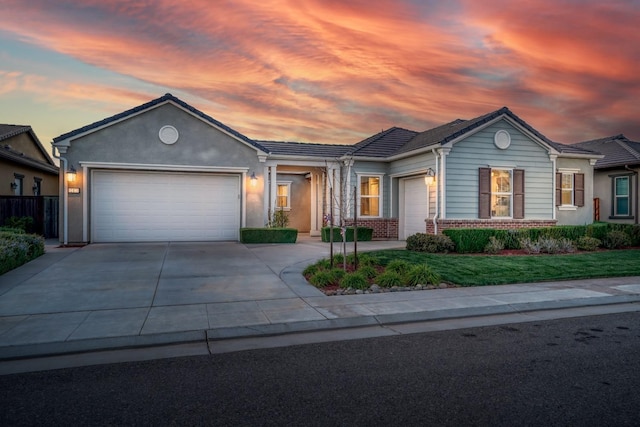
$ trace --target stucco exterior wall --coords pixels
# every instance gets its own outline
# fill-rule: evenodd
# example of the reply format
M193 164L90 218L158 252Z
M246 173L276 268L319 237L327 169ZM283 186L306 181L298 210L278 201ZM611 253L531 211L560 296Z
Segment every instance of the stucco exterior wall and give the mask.
M631 190L631 213L632 218L627 218L623 219L613 217L614 212L613 207L613 176L628 175L632 172L623 168L617 168L619 169L599 170L594 171L594 181L593 197L599 199L600 214L600 221L616 223L638 224L638 186L639 182L637 173L630 176Z
M63 155L77 171L77 180L69 186L81 189L79 195L69 194L69 242L83 242L83 214L84 198L87 198L87 234L91 229L91 166L85 165L96 162L141 165L146 170L163 170L158 165L178 170L182 167L187 171L192 167L247 168L247 177L254 171L259 181L255 187L250 186L248 177L242 185L246 190L246 226L255 227L263 226L263 197L264 187L263 166L258 159L257 150L215 128L210 124L171 104L164 104L106 127L72 141L67 153ZM171 125L179 131L178 141L171 145L164 144L159 138L159 130L166 125ZM126 165L121 168L127 169Z
M590 164L588 159L576 159L558 158L556 164L557 170L568 169L572 169L584 174L584 206L573 209L566 210L562 207L556 207L556 217L559 225L578 225L591 224L593 221L593 199L594 195L592 181L593 183L593 168Z

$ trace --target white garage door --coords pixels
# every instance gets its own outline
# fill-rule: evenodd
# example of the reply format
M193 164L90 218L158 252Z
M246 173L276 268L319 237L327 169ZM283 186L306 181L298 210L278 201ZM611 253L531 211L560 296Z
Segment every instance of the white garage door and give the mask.
M238 240L240 223L240 176L224 175L177 173L94 171L92 179L92 241L97 242L187 241L207 241Z
M404 182L404 222L403 226L404 230L404 238L417 233L426 233L426 224L425 220L428 216L428 188L425 182L424 177L407 179Z

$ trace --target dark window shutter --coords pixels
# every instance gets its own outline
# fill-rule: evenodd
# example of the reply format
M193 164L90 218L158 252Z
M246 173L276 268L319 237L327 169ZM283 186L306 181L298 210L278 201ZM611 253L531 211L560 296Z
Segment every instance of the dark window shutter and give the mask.
M580 207L584 206L584 174L580 173L576 173L574 176L574 202L576 206Z
M479 168L479 190L478 209L479 207L478 216L481 219L491 219L491 168Z
M524 170L520 169L514 169L513 174L514 189L513 194L514 199L513 214L514 219L524 219L525 215L525 193Z
M556 173L556 181L555 186L556 184L555 193L555 205L559 207L562 203L562 173Z

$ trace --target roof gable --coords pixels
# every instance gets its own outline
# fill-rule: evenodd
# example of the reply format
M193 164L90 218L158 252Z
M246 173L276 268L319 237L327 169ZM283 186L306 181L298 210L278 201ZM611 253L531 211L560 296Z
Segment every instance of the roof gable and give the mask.
M266 149L256 142L237 131L227 126L169 93L163 96L123 112L85 126L61 135L53 139L54 145L80 137L139 114L167 103L171 103L181 108L234 138L258 150L267 153Z
M0 156L8 160L18 163L37 168L53 173L57 173L58 169L50 155L41 143L31 126L25 125L0 124ZM25 143L30 145L25 147ZM20 137L24 135L25 139Z

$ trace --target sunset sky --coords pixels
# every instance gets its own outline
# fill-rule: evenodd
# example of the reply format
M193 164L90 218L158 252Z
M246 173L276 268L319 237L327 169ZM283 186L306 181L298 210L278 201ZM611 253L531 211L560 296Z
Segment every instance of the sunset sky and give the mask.
M169 92L251 138L260 139L351 144L393 125L419 131L459 118L468 119L506 106L550 139L560 142L574 142L622 133L632 140L640 141L640 0L449 0L139 0L0 0L0 123L31 125L46 147L58 135L141 104Z

